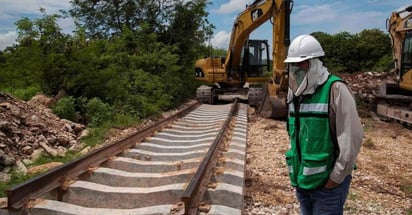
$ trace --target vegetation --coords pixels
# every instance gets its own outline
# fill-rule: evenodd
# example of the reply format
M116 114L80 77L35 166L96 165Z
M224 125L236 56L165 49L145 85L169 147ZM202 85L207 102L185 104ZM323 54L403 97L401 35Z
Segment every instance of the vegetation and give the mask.
M6 195L6 190L23 182L40 174L41 173L31 174L24 174L20 172L16 171L12 171L10 176L10 180L7 182L1 182L0 185L0 198L5 197Z
M371 149L376 149L376 145L371 138L368 138L363 145L365 147Z
M346 72L350 73L364 71L376 71L380 72L389 71L393 66L391 48L391 43L389 35L378 29L367 29L357 34L351 34L347 32L343 32L332 35L321 32L314 32L312 34L321 44L325 52L324 62L330 71L337 72Z
M71 1L72 8L59 14L48 15L42 8L43 18L31 20L25 17L16 22L18 33L18 43L0 53L0 90L11 93L23 99L29 99L39 91L54 97L62 89L67 97L60 100L53 111L60 116L75 121L85 122L94 127L101 125L117 114L136 119L145 118L174 107L187 98L193 96L197 85L193 80L193 70L194 60L203 54L205 37L210 37L213 25L208 24L206 8L209 1L199 0L186 2L181 0L167 1L102 1ZM64 16L72 16L76 22L77 28L73 35L64 34L56 21Z
M22 18L15 23L18 31L17 44L0 51L0 91L8 92L26 101L40 92L60 99L52 110L60 117L87 124L90 130L90 135L84 139L86 146L93 146L102 142L104 136L113 126L120 127L128 126L150 116L157 116L160 112L175 107L188 98L193 96L197 85L194 81L193 67L195 59L204 55L204 42L211 34L213 27L208 21L206 7L211 1L205 0L185 1L181 0L161 1L146 0L140 1L108 1L104 0L90 1L81 1L73 0L71 9L60 14L47 14L45 10L41 9L43 16L37 19ZM58 20L70 16L76 21L76 28L73 34L65 34L57 23ZM0 191L31 176L22 176L18 173L12 173L12 181L6 184L0 183ZM35 164L52 161L49 159L42 159ZM61 91L63 96L59 97Z

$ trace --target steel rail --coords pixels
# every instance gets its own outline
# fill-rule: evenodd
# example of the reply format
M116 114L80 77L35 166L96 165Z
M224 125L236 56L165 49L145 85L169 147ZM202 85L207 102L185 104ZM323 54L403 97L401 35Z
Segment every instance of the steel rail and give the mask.
M57 188L59 189L59 195L58 199L61 200L61 194L64 190L65 182L71 179L75 179L90 169L99 165L110 158L133 146L136 142L141 141L146 137L168 125L171 122L182 117L196 108L201 104L196 102L175 114L160 121L152 125L148 126L137 132L121 140L109 145L102 147L83 156L59 167L50 170L27 181L13 187L6 191L8 199L8 209L19 209L27 206L30 200L38 198L44 194Z
M211 147L209 149L205 157L199 167L197 171L186 188L182 195L181 202L176 205L183 205L183 214L197 214L198 204L202 200L213 172L213 169L216 165L217 161L216 157L218 156L220 146L224 140L226 135L229 128L230 123L233 117L236 113L238 109L238 100L236 99L233 104L226 120L222 128L219 132ZM182 211L179 212L182 213Z

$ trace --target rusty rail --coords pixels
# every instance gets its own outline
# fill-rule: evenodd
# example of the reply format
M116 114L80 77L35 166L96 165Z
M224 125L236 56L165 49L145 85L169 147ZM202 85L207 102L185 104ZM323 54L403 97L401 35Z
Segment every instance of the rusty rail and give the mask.
M197 214L198 204L203 198L204 193L207 189L207 186L213 173L213 169L216 165L217 161L216 157L218 156L220 146L224 140L226 135L229 128L230 123L233 117L236 113L238 109L238 103L237 99L236 99L221 130L219 132L217 136L202 162L199 167L197 171L182 195L181 202L176 205L183 205L182 208L185 211L179 213L188 214Z
M148 126L124 139L98 149L70 162L66 164L48 171L12 188L6 191L8 199L8 209L18 209L23 207L28 204L29 201L40 197L44 194L57 188L64 191L64 182L75 178L88 171L88 169L99 165L111 157L116 155L135 144L156 131L160 130L166 126L171 122L182 117L196 108L200 105L199 102L193 104L171 116L162 120L155 124Z

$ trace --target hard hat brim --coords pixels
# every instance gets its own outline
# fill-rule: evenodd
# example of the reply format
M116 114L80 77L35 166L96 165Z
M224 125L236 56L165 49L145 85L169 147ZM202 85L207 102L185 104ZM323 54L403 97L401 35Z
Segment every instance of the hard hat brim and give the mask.
M285 61L283 62L288 63L296 63L304 61L310 59L309 57L287 57Z

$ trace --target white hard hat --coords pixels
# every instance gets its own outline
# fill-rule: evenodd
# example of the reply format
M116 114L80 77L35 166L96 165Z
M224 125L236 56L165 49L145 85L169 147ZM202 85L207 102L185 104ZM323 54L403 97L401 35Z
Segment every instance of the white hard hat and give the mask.
M313 36L309 35L300 35L292 41L288 51L288 55L285 61L283 62L288 63L295 63L304 61L310 59L319 57L324 56L324 52L320 44Z

